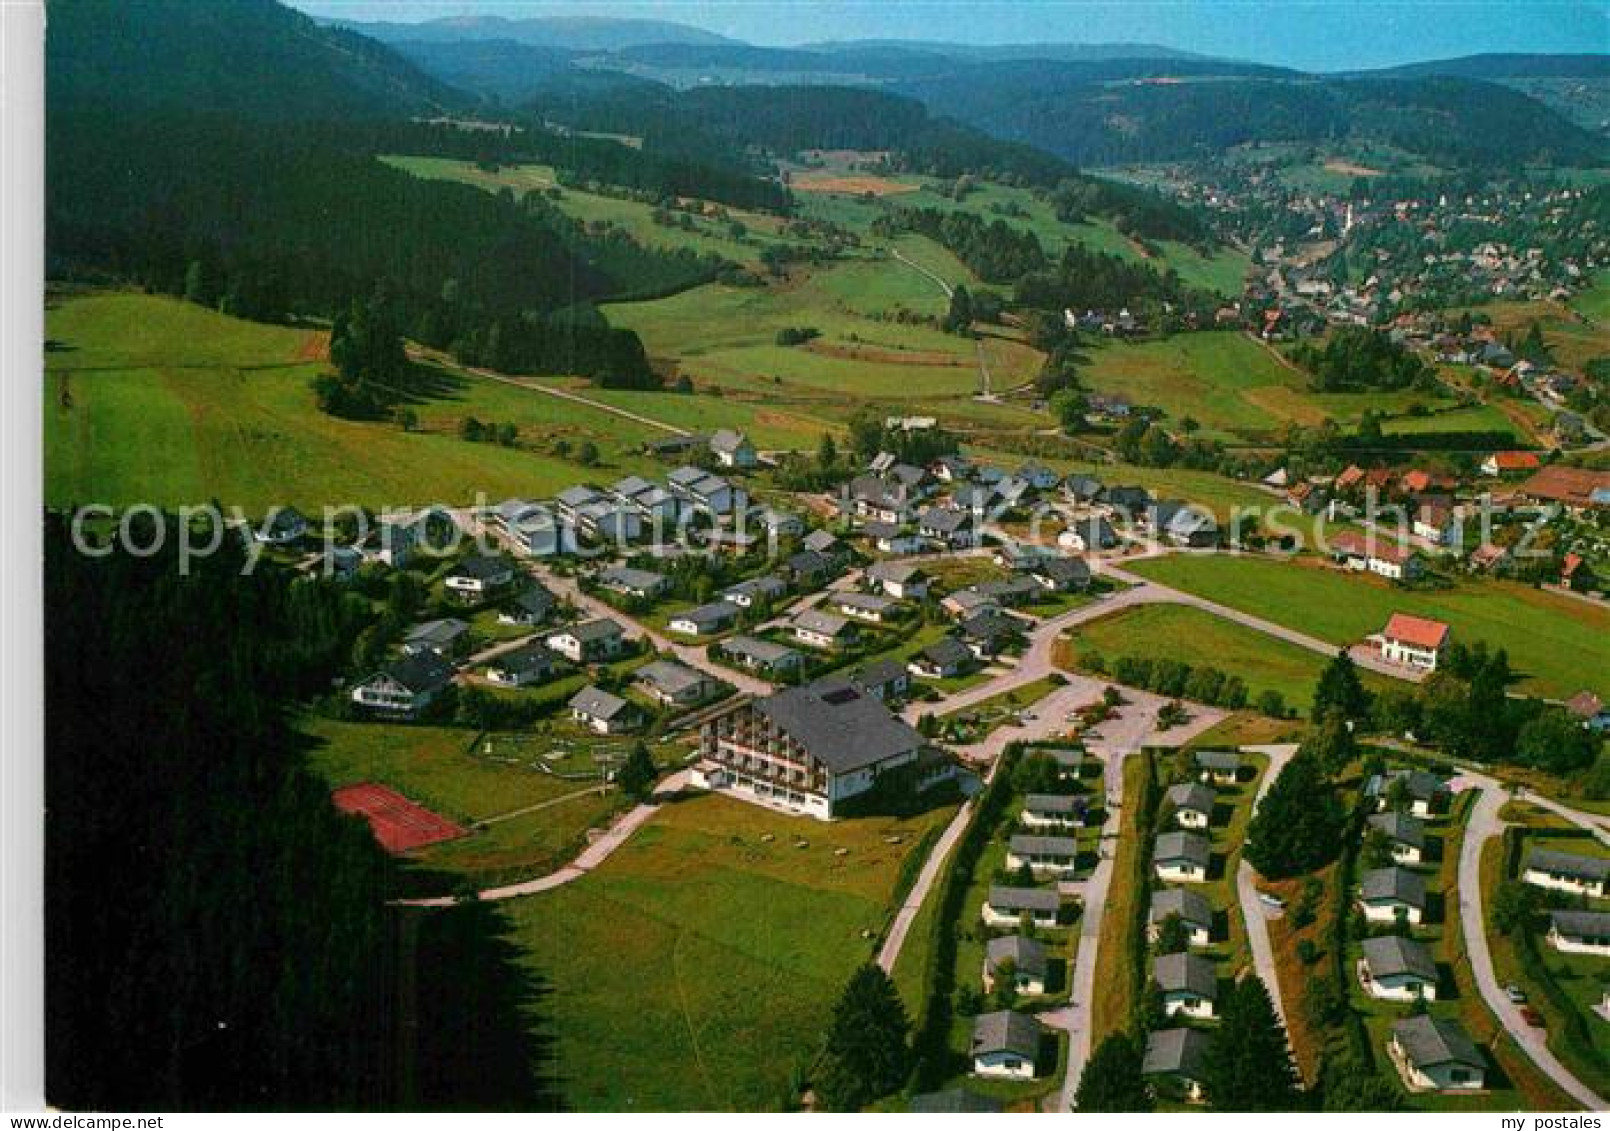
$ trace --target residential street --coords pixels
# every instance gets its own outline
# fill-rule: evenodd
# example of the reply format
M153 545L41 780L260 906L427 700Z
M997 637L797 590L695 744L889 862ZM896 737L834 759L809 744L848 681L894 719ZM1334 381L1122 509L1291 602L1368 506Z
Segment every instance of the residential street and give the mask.
M1268 919L1280 917L1283 913L1269 907L1259 899L1255 881L1257 872L1244 857L1240 862L1236 879L1239 904L1253 958L1255 971L1267 988L1283 1025L1289 1026L1268 929ZM1298 744L1276 744L1248 747L1253 751L1266 755L1269 760L1254 801L1254 812L1277 778L1299 749Z
M1460 878L1458 900L1462 934L1468 959L1482 998L1504 1028L1536 1065L1566 1092L1590 1110L1603 1111L1610 1107L1610 1102L1573 1075L1547 1048L1545 1030L1529 1026L1521 1015L1520 1006L1510 1001L1497 980L1485 927L1484 902L1486 895L1479 881L1482 850L1488 840L1501 834L1505 826L1498 813L1508 798L1501 784L1488 777L1467 771L1450 783L1456 789L1475 789L1480 792L1468 820L1461 849L1458 874Z

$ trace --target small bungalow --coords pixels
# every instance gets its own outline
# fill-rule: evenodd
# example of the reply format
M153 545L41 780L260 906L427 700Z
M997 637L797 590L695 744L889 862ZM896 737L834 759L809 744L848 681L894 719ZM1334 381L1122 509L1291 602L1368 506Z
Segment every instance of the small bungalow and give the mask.
M837 576L840 569L838 561L832 556L811 549L804 549L789 556L782 565L782 572L802 588L816 588Z
M869 521L859 526L859 534L868 541L880 552L895 555L906 555L918 552L926 545L920 536L905 529L901 524L893 522Z
M1417 940L1399 935L1387 935L1367 938L1363 941L1358 973L1360 984L1372 997L1385 1000L1410 1002L1418 1000L1435 1001L1437 994L1437 969L1428 949Z
M1080 552L1096 552L1116 547L1120 540L1116 531L1107 519L1098 515L1093 515L1074 519L1058 537L1058 545Z
M1378 831L1385 837L1394 862L1403 865L1416 865L1424 862L1426 839L1425 823L1418 818L1401 811L1388 811L1371 815L1368 819L1369 829Z
M624 566L617 566L602 571L597 578L599 585L608 590L636 599L653 600L670 589L670 580L664 575L654 571Z
M942 548L955 549L969 548L977 544L978 536L971 511L953 507L934 506L925 510L918 520L918 531L924 538Z
M729 429L720 429L712 434L708 442L709 450L721 466L736 469L746 469L755 467L758 458L756 450L750 441L742 434Z
M741 609L750 609L756 607L757 603L775 603L787 594L788 586L782 579L772 576L762 576L741 581L725 589L721 594L722 599Z
M1482 1089L1485 1079L1485 1062L1479 1050L1460 1024L1454 1019L1423 1014L1394 1022L1388 1044L1389 1055L1410 1090L1467 1091Z
M973 1074L978 1076L1011 1079L1031 1079L1036 1076L1041 1032L1040 1022L1030 1015L1009 1010L981 1014L974 1019L970 1051Z
M741 611L737 605L725 600L718 600L674 615L668 622L669 630L683 635L696 636L711 635L726 631L735 626Z
M1597 694L1585 689L1565 701L1564 708L1586 729L1597 732L1610 731L1610 709Z
M977 659L964 643L952 636L945 636L922 649L908 664L908 669L913 675L933 679L945 679L960 676L976 665Z
M511 598L497 616L500 624L520 626L533 626L541 624L551 616L556 606L555 596L540 584L532 583Z
M891 596L854 592L847 592L837 596L833 602L835 610L845 616L871 623L880 624L893 618L899 607L899 601Z
M1141 1070L1143 1076L1154 1081L1166 1081L1178 1090L1188 1102L1200 1102L1204 1095L1202 1081L1210 1037L1200 1029L1175 1028L1155 1030L1149 1033Z
M1061 898L1057 892L1049 889L1003 885L992 885L981 911L981 919L989 927L1013 927L1019 923L1026 913L1037 928L1053 928L1058 926L1061 904Z
M1091 582L1091 571L1087 562L1078 557L1051 557L1042 561L1029 569L1030 577L1046 590L1057 593L1064 593L1082 591L1088 588Z
M596 663L616 657L625 649L624 631L618 623L607 618L598 618L573 625L552 634L545 641L547 647L574 663Z
M1451 791L1442 779L1424 770L1400 769L1389 774L1372 776L1365 785L1364 794L1367 799L1373 798L1377 811L1385 811L1400 803L1414 817L1429 818L1446 810Z
M1558 910L1551 913L1548 938L1551 945L1563 953L1573 953L1610 956L1610 912Z
M860 667L850 674L850 681L873 698L886 702L903 697L910 689L910 673L897 660L883 659Z
M1224 786L1234 786L1240 779L1243 767L1243 760L1239 752L1231 750L1199 750L1194 757L1194 761L1200 773L1202 781Z
M1162 992L1164 1014L1168 1017L1180 1015L1199 1020L1214 1018L1218 981L1216 964L1212 959L1187 952L1158 956L1153 962L1152 975Z
M1161 879L1171 882L1198 883L1207 881L1212 855L1210 841L1199 834L1182 831L1174 831L1160 834L1155 841L1153 862L1156 875Z
M531 641L504 653L487 663L486 676L489 681L503 686L522 687L543 682L552 675L555 665L552 653L536 641Z
M1522 866L1522 880L1530 885L1599 898L1605 898L1607 880L1610 880L1610 858L1591 856L1533 847Z
M509 559L500 555L475 555L466 558L448 572L444 579L444 585L458 601L471 604L483 602L512 585L515 578L515 567Z
M1427 903L1426 883L1422 874L1395 866L1366 871L1362 878L1359 905L1367 922L1395 924L1401 922L1419 925L1424 919Z
M262 544L277 546L293 544L305 536L309 528L308 520L294 507L275 508L263 526L251 528L253 539Z
M1022 633L1020 623L999 612L983 611L962 620L959 626L959 635L962 641L979 660L988 661L1009 649L1020 640Z
M405 635L401 644L404 655L415 655L428 652L445 657L451 656L461 649L469 636L469 625L464 621L454 617L423 622L412 627Z
M735 664L748 670L772 674L783 674L798 670L804 662L804 656L796 650L769 640L747 636L735 636L723 641L719 646L721 653Z
M1484 459L1480 468L1483 474L1490 477L1499 477L1512 474L1524 474L1537 471L1542 465L1538 453L1527 451L1499 451L1491 454Z
M855 639L858 631L846 618L809 607L797 614L791 623L791 629L796 639L807 646L819 649L831 649L847 645Z
M572 719L601 734L616 734L634 729L642 720L642 712L629 701L590 684L575 694L568 704Z
M1086 806L1085 799L1074 795L1031 793L1025 796L1020 821L1024 827L1034 829L1074 830L1083 825Z
M674 661L655 660L637 669L633 674L634 684L656 701L667 707L685 707L697 704L709 697L715 688L714 681L703 673Z
M920 600L927 596L929 585L928 575L919 564L907 562L879 561L873 564L866 570L866 578L872 588L893 598Z
M985 611L999 611L999 605L997 600L984 594L975 588L966 588L946 595L941 601L941 607L947 612L958 618L966 617Z
M1175 821L1181 828L1197 830L1207 829L1211 824L1216 797L1214 789L1200 783L1186 783L1173 786L1165 793L1165 803L1172 807Z
M1078 851L1077 838L1026 834L1017 834L1010 837L1005 863L1009 869L1018 869L1027 866L1035 876L1054 876L1060 878L1071 878L1076 871Z
M1369 572L1394 581L1406 581L1417 577L1423 572L1422 563L1414 552L1393 540L1374 535L1363 535L1350 530L1343 530L1334 535L1330 543L1330 554L1334 560L1355 572Z
M1000 975L1009 969L1016 989L1020 993L1035 995L1045 994L1048 968L1047 948L1043 942L1020 935L1010 935L992 939L988 942L982 978L985 992L992 992Z
M1190 946L1204 947L1211 944L1214 919L1214 912L1208 900L1198 892L1190 889L1170 887L1157 890L1152 893L1148 916L1148 940L1155 943L1164 921L1176 915L1184 926Z

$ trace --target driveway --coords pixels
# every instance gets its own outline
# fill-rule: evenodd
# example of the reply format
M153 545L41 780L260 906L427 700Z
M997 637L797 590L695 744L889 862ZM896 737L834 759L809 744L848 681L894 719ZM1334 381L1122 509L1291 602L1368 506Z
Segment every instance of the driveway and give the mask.
M1486 931L1483 902L1487 895L1479 881L1482 850L1488 840L1501 834L1506 824L1498 814L1508 797L1499 783L1483 775L1466 773L1453 780L1466 788L1480 791L1466 826L1459 863L1459 912L1466 953L1481 996L1500 1024L1527 1056L1563 1090L1589 1110L1602 1111L1610 1107L1610 1103L1572 1074L1547 1047L1545 1030L1530 1027L1520 1015L1520 1008L1504 994L1496 976Z
M1257 873L1251 864L1243 858L1240 862L1237 874L1238 901L1253 957L1255 972L1267 988L1277 1012L1289 1033L1289 1026L1267 924L1269 919L1279 917L1282 913L1266 905L1259 899L1255 881ZM1299 749L1297 743L1246 747L1251 751L1267 755L1269 763L1260 783L1254 802L1254 809L1260 804L1276 779Z

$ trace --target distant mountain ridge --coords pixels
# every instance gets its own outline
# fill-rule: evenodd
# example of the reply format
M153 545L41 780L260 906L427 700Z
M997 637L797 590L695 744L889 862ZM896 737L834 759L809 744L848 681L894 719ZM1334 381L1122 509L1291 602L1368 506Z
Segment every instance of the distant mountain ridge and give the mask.
M748 46L740 42L702 29L668 21L595 17L551 17L513 18L489 15L440 18L416 23L333 20L327 22L363 34L384 43L421 42L439 43L499 40L533 46L582 51L615 51L647 44L676 44L710 46Z

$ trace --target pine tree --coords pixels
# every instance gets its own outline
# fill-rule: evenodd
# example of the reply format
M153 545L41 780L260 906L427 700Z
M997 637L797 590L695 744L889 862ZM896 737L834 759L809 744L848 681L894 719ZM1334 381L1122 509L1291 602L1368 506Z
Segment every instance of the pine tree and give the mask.
M828 1110L855 1111L901 1087L909 1071L908 1015L892 981L879 966L867 962L852 976L835 1008L815 1089L820 1104Z
M1221 1023L1207 1052L1203 1072L1206 1095L1214 1109L1220 1111L1288 1111L1298 1109L1300 1096L1287 1038L1266 988L1260 979L1250 973L1234 985L1225 1001Z
M1334 859L1340 848L1346 820L1345 814L1333 788L1327 783L1313 754L1304 749L1287 765L1258 806L1249 826L1245 856L1264 877L1280 879L1313 871Z
M1128 1034L1120 1031L1110 1034L1096 1049L1085 1066L1076 1090L1074 1107L1077 1112L1148 1112L1153 1110L1152 1095L1141 1073L1143 1058L1142 1050Z
M1340 710L1344 718L1355 721L1367 717L1370 705L1370 697L1363 685L1356 667L1347 651L1343 650L1336 655L1323 671L1314 695L1311 720L1318 723L1331 709Z

